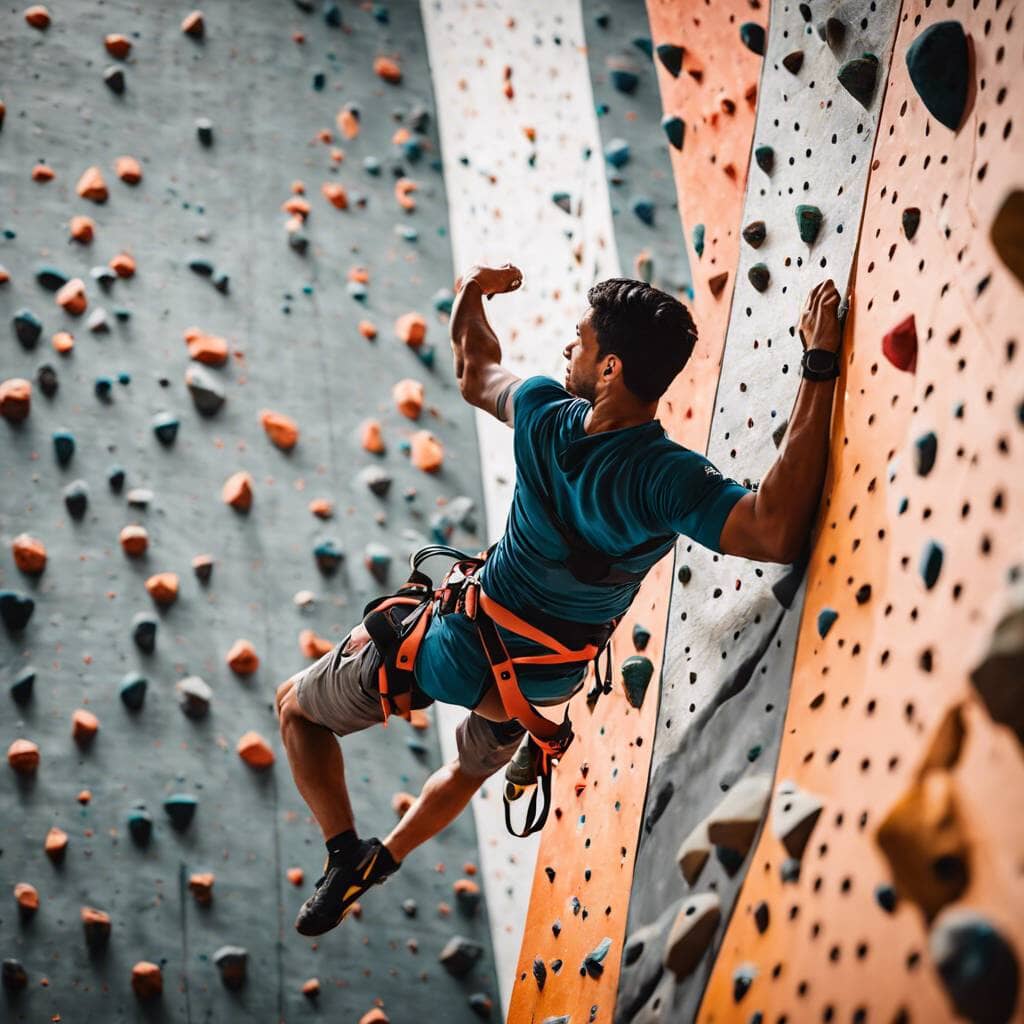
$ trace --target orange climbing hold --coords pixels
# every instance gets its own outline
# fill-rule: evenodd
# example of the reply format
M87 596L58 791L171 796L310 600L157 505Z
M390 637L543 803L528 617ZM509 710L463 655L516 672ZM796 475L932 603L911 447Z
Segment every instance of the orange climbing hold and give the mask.
M307 628L302 630L299 635L299 647L302 654L306 657L312 659L318 658L329 652L335 646L330 640L319 636L311 629Z
M23 914L28 915L33 913L39 909L39 894L35 887L29 883L25 882L18 882L14 888L14 896L20 910Z
M336 117L337 126L343 137L350 140L358 136L360 129L360 124L359 119L353 110L347 107L343 107L338 113Z
M108 190L100 168L96 166L90 166L81 176L76 187L77 194L81 197L99 203L104 203L108 197Z
M41 183L45 183L50 181L55 177L55 173L52 168L45 164L39 163L33 167L31 174L32 180Z
M198 905L209 906L213 899L213 888L215 881L215 875L211 872L195 872L190 875L189 882L189 889Z
M317 517L323 519L328 519L332 517L334 513L334 506L332 502L327 499L319 498L311 501L309 505L310 512Z
M342 210L347 210L349 205L347 191L341 184L328 182L321 185L321 191L325 198L336 208Z
M99 729L99 720L96 715L86 709L76 709L72 716L72 736L75 742L82 746L86 746L92 741Z
M131 255L122 252L111 258L108 265L120 278L130 278L135 274L136 268L136 263L134 259Z
M260 421L266 433L274 445L283 450L290 450L296 445L299 435L298 427L295 421L286 415L267 410L262 410L260 416Z
M304 221L308 216L310 212L310 204L306 199L298 195L293 195L281 205L282 210L300 218Z
M63 860L69 841L67 833L58 827L54 826L49 829L44 840L44 851L53 863L59 863Z
M119 539L123 552L130 557L137 557L146 553L149 540L147 531L142 525L127 525L120 531Z
M204 17L202 12L198 10L194 10L184 18L181 24L182 33L194 38L200 38L204 35L205 29Z
M130 39L122 34L111 33L105 36L104 43L107 52L117 59L123 59L128 56L132 48L132 44Z
M374 73L383 80L391 84L400 84L402 80L402 73L399 65L394 61L385 57L379 57L375 59L373 67Z
M380 1007L375 1007L363 1015L359 1020L359 1024L390 1024L390 1019Z
M304 881L304 870L300 867L289 867L286 872L286 876L289 883L297 887L302 885Z
M222 488L222 500L237 510L247 512L251 507L253 496L253 479L247 471L239 471L229 477Z
M396 182L394 191L395 197L400 207L408 212L416 210L416 202L412 197L412 193L416 192L418 188L417 183L411 179L401 178Z
M19 774L26 775L32 774L37 770L40 760L39 747L31 741L23 739L16 739L10 745L7 752L8 763L13 770Z
M59 331L54 334L51 340L53 348L60 354L65 355L71 352L74 346L74 338L69 332L63 331Z
M434 473L440 470L443 464L444 452L443 447L436 437L426 430L420 430L413 434L411 441L411 459L414 466L422 471Z
M407 378L399 381L393 387L393 399L399 411L409 419L418 419L422 411L424 396L424 385L415 379Z
M423 709L411 709L409 722L411 727L419 731L424 731L429 728L430 721L429 717Z
M89 804L92 799L92 795L91 791L87 789L83 789L77 794L76 801L83 806Z
M228 344L225 338L208 334L195 327L189 327L184 332L184 337L187 344L190 358L208 365L217 366L223 365L227 361L229 353Z
M418 313L410 312L399 317L395 324L395 332L397 337L412 348L417 348L425 341L427 326L425 318Z
M226 663L237 675L250 675L258 669L260 660L252 643L245 639L239 639L232 646L226 656Z
M47 561L47 551L42 541L23 532L12 540L12 552L17 569L27 574L38 575L44 571Z
M163 607L169 606L176 601L178 594L179 581L177 575L172 572L164 572L152 575L146 580L145 587L156 604Z
M10 378L0 383L0 414L11 423L23 421L29 414L31 406L31 382L22 378Z
M414 802L415 798L412 794L404 791L399 791L393 795L391 802L392 809L400 819L407 812Z
M139 961L132 966L131 986L134 993L139 999L146 1000L154 998L160 995L163 989L163 982L161 969L157 964L147 961Z
M86 244L92 241L95 231L95 223L90 217L83 215L77 215L71 218L69 229L71 239L82 244Z
M275 760L275 755L268 743L261 735L253 731L248 731L238 741L236 748L238 755L253 769L266 769L273 765Z
M320 981L316 978L310 978L305 981L301 988L301 993L310 999L314 999L320 995Z
M32 27L40 30L44 30L49 27L51 20L50 14L47 8L43 5L32 5L25 10L24 15L25 21Z
M86 309L88 304L86 295L84 282L79 278L72 278L63 285L56 293L55 300L69 315L77 316L82 314Z

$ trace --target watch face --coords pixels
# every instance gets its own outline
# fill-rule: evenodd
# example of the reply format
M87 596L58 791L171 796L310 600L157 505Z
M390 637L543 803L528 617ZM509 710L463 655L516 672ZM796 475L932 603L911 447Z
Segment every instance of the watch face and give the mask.
M819 349L809 349L806 354L806 366L813 372L821 373L831 371L835 363L836 358L834 353Z

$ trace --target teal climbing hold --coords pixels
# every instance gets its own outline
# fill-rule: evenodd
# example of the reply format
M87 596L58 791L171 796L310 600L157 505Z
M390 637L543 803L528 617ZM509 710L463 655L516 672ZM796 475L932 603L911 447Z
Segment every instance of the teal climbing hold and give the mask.
M179 793L171 795L164 800L163 807L173 827L180 832L186 829L193 819L198 805L196 798L188 794Z
M705 226L702 222L694 226L692 233L692 241L694 249L697 255L698 259L702 257L705 247Z
M819 234L823 219L820 209L813 205L800 204L795 208L795 213L799 234L802 241L812 246Z
M625 659L621 666L621 671L625 692L630 705L638 709L642 707L646 692L653 675L654 667L650 659L643 655L634 655Z
M94 382L94 391L97 397L102 400L108 400L113 387L113 380L107 376L98 376Z
M909 501L907 497L903 497L899 503L897 509L897 514L901 515L905 514L909 506Z
M160 443L166 446L172 445L176 439L179 427L179 420L171 413L164 412L156 415L152 421L152 427L154 434Z
M756 290L763 293L768 288L770 281L770 272L766 264L762 263L756 263L749 268L748 273L748 278L753 286Z
M654 51L653 42L649 36L638 36L633 38L632 42L633 46L642 52L649 58L653 58Z
M552 202L566 213L571 213L571 198L569 193L565 192L555 192L552 196Z
M937 451L937 435L930 431L918 437L915 443L915 467L917 474L923 477L929 474L935 463Z
M1 590L0 595L0 617L9 631L16 633L24 629L31 618L35 607L34 599L28 595L8 590Z
M866 53L861 56L847 61L840 66L837 76L841 85L865 108L869 107L875 91L879 67L879 60L874 54Z
M599 977L603 971L603 963L612 945L612 939L606 936L595 948L586 955L580 969L581 976L585 974L593 978Z
M745 22L740 27L740 38L744 45L755 54L760 55L764 55L766 38L764 28L759 24L752 22Z
M747 760L752 763L758 759L763 751L762 745L758 744L748 749L747 754Z
M635 91L639 83L639 76L635 73L627 69L621 68L613 68L610 73L610 80L613 87L618 91L627 95L632 95Z
M18 672L10 686L9 691L12 700L19 706L24 706L30 701L33 695L36 672L33 666L27 666Z
M937 542L933 540L929 540L924 547L920 561L919 570L921 576L927 589L932 589L940 576L944 555L943 547Z
M147 680L137 673L128 673L122 678L119 688L120 699L127 709L134 711L140 710L144 703L147 687Z
M70 280L69 276L59 269L49 265L44 264L38 266L35 271L36 282L42 287L49 291L53 292L58 290Z
M647 197L639 196L632 201L631 208L636 217L648 226L653 226L655 218L655 203Z
M142 806L130 810L127 817L127 829L133 841L140 847L146 847L151 840L153 827L153 820L151 816Z
M683 47L669 43L663 43L658 45L656 49L657 55L662 64L673 77L678 77L682 67L682 63L685 51Z
M936 23L925 29L906 50L906 62L911 82L928 111L944 126L955 132L962 120L969 92L970 66L967 38L959 21L951 20Z
M605 146L604 155L606 162L613 167L620 168L624 166L629 162L631 153L629 144L625 141L621 139L613 139Z
M665 115L661 121L661 126L672 146L680 152L683 148L685 133L685 124L679 116L671 115Z
M755 148L754 153L755 162L764 173L769 174L772 172L774 165L774 148L768 145L762 145Z
M432 301L434 309L439 312L451 314L455 296L453 292L447 288L441 288L435 293Z
M118 466L113 466L108 469L108 485L113 492L118 493L122 490L125 479L125 473L124 469Z
M69 430L58 430L53 433L53 441L55 456L59 464L63 466L68 464L73 456L75 449L75 441L74 436Z
M639 651L645 650L651 638L651 632L639 623L635 623L632 632L632 640L635 649Z
M28 350L35 348L42 331L42 321L30 310L25 308L16 312L12 322L15 334L22 347Z
M331 575L336 572L344 558L343 549L332 539L327 539L315 545L314 556L318 567L324 575Z
M838 617L838 612L831 608L825 607L819 613L817 619L817 629L820 637L825 638Z

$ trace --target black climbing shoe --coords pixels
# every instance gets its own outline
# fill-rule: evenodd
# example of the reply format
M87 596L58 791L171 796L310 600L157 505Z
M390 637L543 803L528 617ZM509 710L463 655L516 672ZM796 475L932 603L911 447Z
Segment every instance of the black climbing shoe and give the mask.
M330 855L325 863L324 873L316 882L314 892L301 907L295 921L295 928L300 934L311 936L323 934L340 924L356 902L371 886L383 882L401 866L395 863L382 843L376 838L363 840L346 856Z

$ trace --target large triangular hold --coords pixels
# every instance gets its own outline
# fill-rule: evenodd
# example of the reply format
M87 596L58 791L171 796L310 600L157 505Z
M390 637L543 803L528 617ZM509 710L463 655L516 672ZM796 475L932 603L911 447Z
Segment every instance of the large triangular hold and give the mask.
M770 795L772 778L766 775L744 777L730 789L721 802L707 818L707 834L713 844L727 847L745 857L760 826Z
M967 102L970 73L970 64L967 40L960 22L951 20L930 25L911 44L906 53L906 63L912 84L928 110L938 121L952 131L956 131L962 120Z
M874 54L866 53L859 57L845 62L840 68L837 74L840 84L865 108L869 107L875 91L879 66L878 58Z
M696 894L683 903L672 926L663 955L663 964L679 979L688 976L698 965L709 947L721 917L721 904L718 896L713 893Z
M772 809L772 821L774 832L791 856L797 859L801 857L823 807L822 801L811 793L801 790L794 782L786 780L780 783L776 791Z

